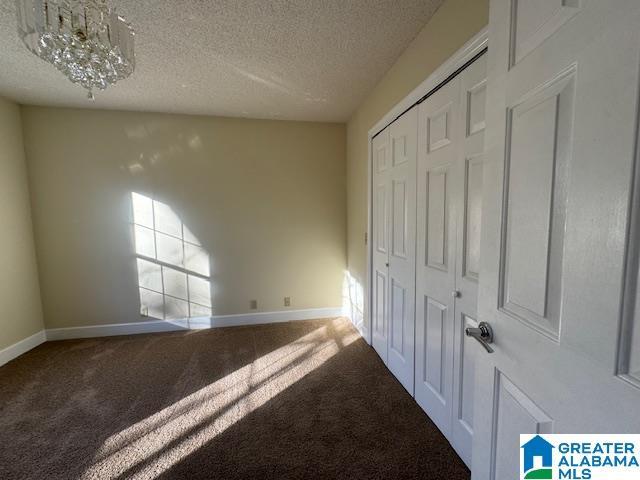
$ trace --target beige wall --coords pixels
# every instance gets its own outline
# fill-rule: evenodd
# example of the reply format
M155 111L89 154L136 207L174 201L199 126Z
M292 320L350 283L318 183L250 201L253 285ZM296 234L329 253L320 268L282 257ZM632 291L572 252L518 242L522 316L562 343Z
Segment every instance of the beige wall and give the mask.
M364 240L367 218L367 130L488 22L488 0L447 0L350 119L347 126L335 124L265 121L119 112L23 107L22 113L31 192L45 321L48 328L140 321L139 276L132 223L131 192L136 192L169 206L197 239L209 256L213 315L249 313L249 300L258 299L259 311L283 310L283 296L292 296L292 309L340 306L343 277L346 263L353 282L365 285L366 251ZM35 299L23 316L35 319L26 330L13 322L6 337L9 344L41 328L34 259L25 251L6 256L32 266L18 273L31 279L31 286L10 297ZM12 138L1 168L14 167L13 175L24 175L21 148L13 145L20 136L18 107L2 103L1 133ZM21 209L12 209L10 215L23 220L22 231L26 236L28 201ZM25 181L11 184L5 194L28 195Z
M338 124L268 121L123 112L23 107L23 120L29 170L45 320L48 328L141 321L138 289L139 279L132 227L131 192L153 198L171 208L209 254L213 315L249 313L249 300L258 299L258 311L284 311L283 297L291 296L293 309L341 306L341 289L346 262L345 125Z
M366 279L366 246L363 238L367 228L367 136L369 129L387 113L392 107L406 96L463 45L468 40L488 23L488 0L446 0L436 13L357 110L348 122L347 131L347 194L348 216L348 269L355 282L365 285Z
M0 98L0 297L0 350L32 335L43 329L41 302L34 245L30 203L19 106Z

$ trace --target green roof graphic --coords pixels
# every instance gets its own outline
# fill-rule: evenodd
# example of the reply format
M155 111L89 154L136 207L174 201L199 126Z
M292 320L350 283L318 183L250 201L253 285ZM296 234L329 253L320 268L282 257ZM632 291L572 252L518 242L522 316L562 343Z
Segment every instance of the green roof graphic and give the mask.
M528 480L531 479L537 479L552 480L552 469L548 468L541 468L539 469L531 470L526 474L524 478Z

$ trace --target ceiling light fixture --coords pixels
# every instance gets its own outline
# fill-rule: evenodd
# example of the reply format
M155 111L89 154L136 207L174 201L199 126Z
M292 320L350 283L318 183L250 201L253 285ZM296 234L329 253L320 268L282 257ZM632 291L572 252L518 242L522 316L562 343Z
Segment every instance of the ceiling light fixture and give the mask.
M73 82L87 89L89 98L93 99L93 89L105 90L109 86L131 75L135 69L134 48L134 32L131 26L108 5L106 0L16 0L19 35L30 51L53 65Z

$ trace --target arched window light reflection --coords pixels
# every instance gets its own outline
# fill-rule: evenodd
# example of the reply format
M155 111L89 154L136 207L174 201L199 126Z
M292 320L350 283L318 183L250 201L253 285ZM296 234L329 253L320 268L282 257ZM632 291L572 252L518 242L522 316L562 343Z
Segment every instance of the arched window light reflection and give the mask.
M131 196L133 216L133 223L141 310L141 314L159 319L174 320L194 317L211 316L211 301L209 255L197 239L168 205L134 192Z

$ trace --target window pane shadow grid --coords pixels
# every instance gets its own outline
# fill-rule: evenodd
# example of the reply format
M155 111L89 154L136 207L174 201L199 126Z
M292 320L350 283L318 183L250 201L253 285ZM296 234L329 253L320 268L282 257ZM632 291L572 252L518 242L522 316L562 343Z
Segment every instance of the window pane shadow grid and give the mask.
M142 315L170 319L188 318L211 315L210 277L202 273L202 270L209 271L207 252L199 260L207 260L198 272L188 267L193 259L198 260L197 254L203 250L201 244L185 240L185 226L170 209L161 203L138 194L134 194L132 203L134 210L133 220L136 251L137 258L159 268L143 274L138 263L138 280ZM175 227L179 221L180 237L157 228L157 214L158 204L175 217ZM154 228L136 221L136 196L147 203L151 214L148 219ZM163 252L158 246L158 238L163 239L163 237L180 243L176 252ZM206 289L200 288L197 293L192 295L192 282L206 282ZM176 281L174 285L167 285L167 276L173 276ZM173 261L162 260L163 253L167 253L166 258ZM154 245L147 245L152 235ZM189 238L198 241L189 231ZM188 257L187 251L188 247L193 247ZM147 244L144 243L143 235L146 235ZM153 289L154 279L157 286Z

